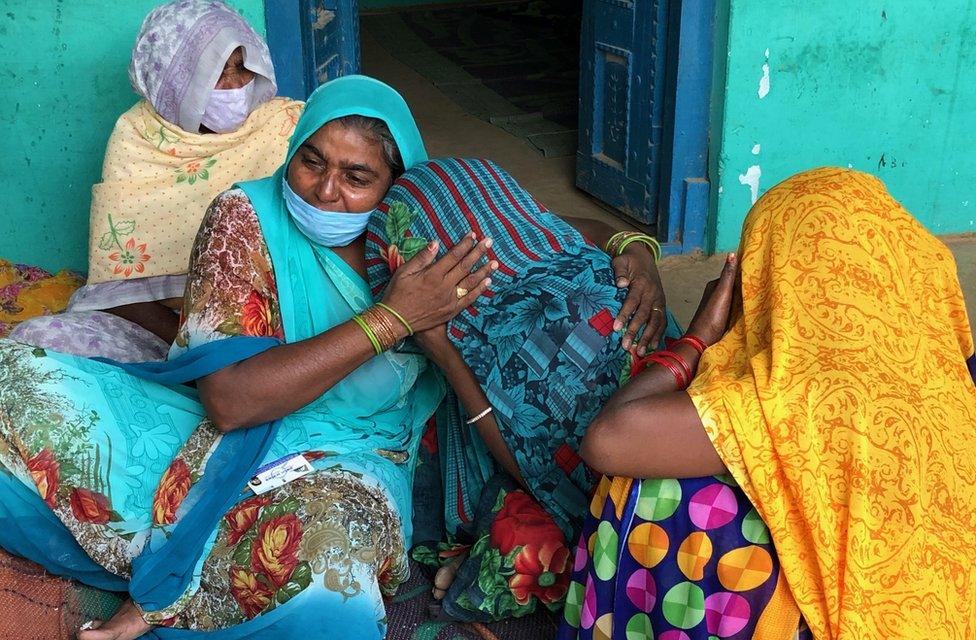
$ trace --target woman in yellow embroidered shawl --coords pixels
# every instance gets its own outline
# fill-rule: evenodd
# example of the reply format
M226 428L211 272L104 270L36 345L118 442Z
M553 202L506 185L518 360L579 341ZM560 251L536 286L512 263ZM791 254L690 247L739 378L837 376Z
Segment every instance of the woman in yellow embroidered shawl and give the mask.
M131 86L143 98L119 118L109 140L103 166L102 181L93 187L90 217L88 284L75 293L65 314L28 320L11 333L13 339L75 355L108 357L125 362L164 359L176 333L192 243L210 201L235 183L268 175L280 165L303 104L276 96L275 77L267 45L236 11L219 0L179 0L160 5L146 17L136 40L129 71Z
M664 365L653 365L617 393L591 426L583 445L583 458L600 471L622 477L606 479L593 504L597 515L604 500L625 501L632 478L683 478L730 472L767 525L781 565L777 590L750 636L761 640L793 638L801 615L815 639L976 638L976 397L973 339L951 253L888 194L878 179L855 171L828 168L802 173L773 188L757 202L745 221L738 258L731 256L714 288L710 287L689 330L710 345L701 357L690 343L672 348L698 372L687 391L676 390L675 375ZM590 629L580 624L580 614L591 622L607 603L585 602L575 607L571 597L561 637L588 638L631 624L612 612ZM690 637L662 631L681 603L663 593L646 599L648 621L640 637ZM578 556L574 580L589 586L612 573L592 547ZM729 621L730 609L709 611L707 606L677 623L701 621L703 638ZM709 558L698 547L706 580L715 572L728 585L729 559ZM641 548L633 529L618 532L622 554ZM740 577L751 570L746 562L736 572Z

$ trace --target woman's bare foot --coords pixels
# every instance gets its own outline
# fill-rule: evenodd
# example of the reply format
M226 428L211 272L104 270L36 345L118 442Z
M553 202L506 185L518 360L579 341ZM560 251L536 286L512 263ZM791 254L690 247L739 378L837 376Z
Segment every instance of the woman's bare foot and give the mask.
M433 597L437 600L443 599L454 580L461 563L467 558L467 552L454 557L450 562L439 568L434 577L434 586L432 591Z
M82 626L77 635L77 640L134 640L151 629L150 625L144 621L138 609L131 600L127 600L109 621L94 621Z

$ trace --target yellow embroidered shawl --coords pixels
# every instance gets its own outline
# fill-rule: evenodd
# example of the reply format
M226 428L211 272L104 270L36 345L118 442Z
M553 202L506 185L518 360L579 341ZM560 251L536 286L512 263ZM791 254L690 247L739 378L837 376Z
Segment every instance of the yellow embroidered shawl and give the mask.
M258 107L238 130L227 134L189 133L161 118L146 101L141 101L120 117L110 138L104 160L102 181L94 186L90 222L89 255L89 283L185 273L193 240L206 210L213 198L236 182L259 178L271 174L283 161L289 139L302 108L302 103L276 97Z
M740 249L742 301L734 310L731 331L704 354L698 376L688 391L719 454L769 526L791 593L817 639L917 638L976 639L976 390L964 362L973 352L973 340L951 253L888 194L880 180L859 172L827 168L800 174L771 189L752 209L744 225Z

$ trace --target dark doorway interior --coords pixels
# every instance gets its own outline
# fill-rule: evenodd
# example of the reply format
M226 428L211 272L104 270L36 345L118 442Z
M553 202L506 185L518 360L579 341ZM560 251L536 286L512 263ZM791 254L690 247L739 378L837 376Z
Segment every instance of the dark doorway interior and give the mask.
M579 68L579 41L582 7L581 0L509 0L509 1L430 7L365 15L361 16L361 26L394 55L423 75L470 113L527 140L546 157L574 156L577 143Z

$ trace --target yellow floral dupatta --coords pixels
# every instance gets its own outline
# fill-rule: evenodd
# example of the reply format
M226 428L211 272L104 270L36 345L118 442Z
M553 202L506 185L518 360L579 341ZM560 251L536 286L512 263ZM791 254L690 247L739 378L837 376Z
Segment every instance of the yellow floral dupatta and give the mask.
M951 253L888 194L880 180L855 171L826 168L800 174L773 188L754 206L744 224L740 250L742 301L734 306L732 330L703 356L699 374L689 391L715 447L769 527L790 591L817 640L840 638L976 638L976 389L964 362L973 352L973 339Z
M283 98L274 98L254 110L238 130L225 134L189 133L161 118L147 101L141 101L120 117L110 138L103 166L102 181L93 187L89 245L89 284L119 280L186 273L193 240L208 206L215 196L237 182L264 177L274 172L284 159L289 139L302 109L302 103Z

